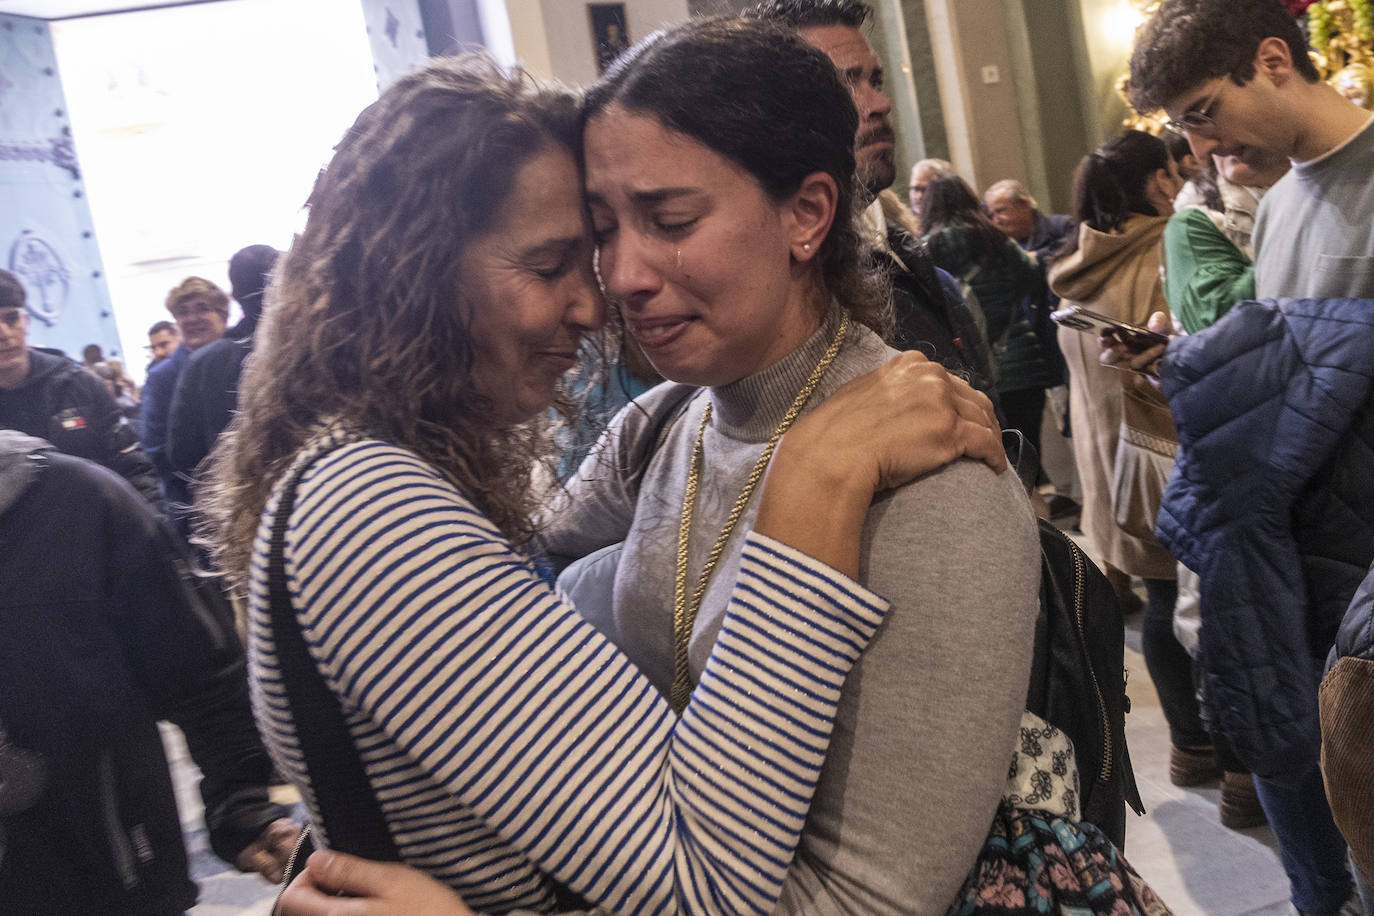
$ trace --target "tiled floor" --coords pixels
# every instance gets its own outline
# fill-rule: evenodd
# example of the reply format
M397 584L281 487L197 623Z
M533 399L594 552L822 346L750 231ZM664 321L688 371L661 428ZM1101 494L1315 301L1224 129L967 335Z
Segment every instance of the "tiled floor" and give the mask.
M1205 914L1212 916L1241 916L1245 914L1284 914L1288 912L1288 885L1278 857L1276 840L1267 826L1236 832L1220 825L1217 788L1182 789L1172 785L1168 778L1169 739L1166 724L1140 654L1139 614L1127 624L1128 692L1133 707L1127 719L1127 739L1141 795L1147 811L1144 817L1131 819L1127 829L1126 857L1178 915Z

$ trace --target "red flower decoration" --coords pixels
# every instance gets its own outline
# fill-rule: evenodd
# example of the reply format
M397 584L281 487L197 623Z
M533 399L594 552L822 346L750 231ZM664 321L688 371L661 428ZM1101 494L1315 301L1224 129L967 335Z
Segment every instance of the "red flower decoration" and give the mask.
M1315 0L1285 0L1286 5L1291 15L1295 17L1302 15Z

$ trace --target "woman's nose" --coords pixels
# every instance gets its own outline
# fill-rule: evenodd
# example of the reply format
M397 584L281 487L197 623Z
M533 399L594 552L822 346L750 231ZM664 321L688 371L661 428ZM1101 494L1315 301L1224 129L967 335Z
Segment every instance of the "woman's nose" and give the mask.
M618 301L631 305L652 295L661 287L662 275L659 253L633 233L622 229L611 239L601 246L599 260L601 275L607 294Z

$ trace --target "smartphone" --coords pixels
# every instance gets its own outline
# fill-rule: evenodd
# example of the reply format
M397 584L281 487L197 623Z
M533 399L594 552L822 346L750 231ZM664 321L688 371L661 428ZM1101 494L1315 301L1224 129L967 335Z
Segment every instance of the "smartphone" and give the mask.
M1167 344L1169 340L1167 336L1148 329L1112 318L1075 305L1071 305L1052 313L1051 318L1060 325L1085 333L1100 337L1114 337L1133 349L1144 350L1159 344Z

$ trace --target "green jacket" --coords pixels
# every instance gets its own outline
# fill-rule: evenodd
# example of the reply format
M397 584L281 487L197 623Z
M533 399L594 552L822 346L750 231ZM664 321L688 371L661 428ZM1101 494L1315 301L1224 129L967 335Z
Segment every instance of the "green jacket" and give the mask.
M1171 310L1186 331L1191 334L1210 326L1220 319L1236 302L1255 298L1255 266L1222 232L1204 209L1190 208L1174 213L1164 229L1165 275L1164 294Z
M1044 271L1040 264L1009 238L996 257L977 259L970 246L970 230L960 227L948 227L926 237L927 248L936 265L966 283L977 298L986 318L988 339L998 373L997 391L1006 392L1049 387L1061 383L1056 362L1036 333L1028 317L1045 307L1047 290Z

